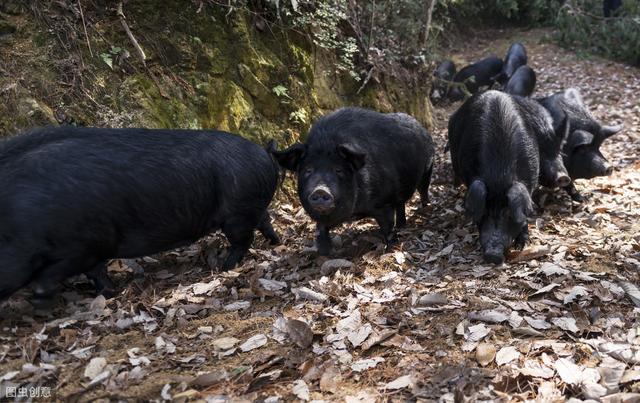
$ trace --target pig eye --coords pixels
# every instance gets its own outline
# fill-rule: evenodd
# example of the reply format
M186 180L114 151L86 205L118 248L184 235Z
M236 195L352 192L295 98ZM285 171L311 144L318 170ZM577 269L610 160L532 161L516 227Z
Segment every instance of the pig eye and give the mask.
M313 170L311 167L307 167L304 171L303 174L306 176L308 176L312 174Z
M343 172L342 168L336 167L334 170L334 172L338 175L344 174L343 173Z

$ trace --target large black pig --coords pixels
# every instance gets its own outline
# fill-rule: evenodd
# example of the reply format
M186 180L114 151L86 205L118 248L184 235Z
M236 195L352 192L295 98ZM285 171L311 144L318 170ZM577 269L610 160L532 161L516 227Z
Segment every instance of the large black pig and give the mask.
M571 88L565 91L543 98L536 99L551 113L554 126L558 127L566 119L569 123L569 133L568 138L563 147L563 157L564 163L572 180L579 179L588 179L599 176L606 176L611 174L613 169L601 152L600 147L605 140L622 130L622 125L614 126L601 125L591 114L585 104L578 89ZM564 188L575 201L583 201L584 197L579 193L572 182Z
M527 218L533 211L531 194L538 184L540 156L536 137L527 126L518 105L511 96L497 91L488 91L469 98L449 119L448 133L451 157L455 178L464 182L468 188L465 203L465 210L479 228L481 246L485 261L496 264L502 263L506 252L514 242L516 247L523 247L528 238Z
M217 229L221 229L232 245L222 269L231 269L243 258L253 239L253 232L257 228L273 243L280 242L271 225L267 209L277 186L279 167L264 148L231 133L212 131L78 128L69 127L43 128L6 140L0 147L1 176L0 215L0 301L23 286L34 281L36 299L49 298L59 282L70 276L82 273L92 276L102 291L111 292L112 286L106 275L105 263L110 259L139 257L186 245Z
M285 150L273 153L281 166L297 173L299 197L305 210L318 224L317 246L319 254L328 255L331 248L330 229L345 222L366 217L375 218L388 245L395 241L394 227L406 225L405 205L417 188L424 204L428 199L428 191L434 158L434 146L430 135L414 118L402 113L385 114L358 108L342 108L318 120L311 129L306 143L293 145Z
M518 42L514 42L509 48L505 57L502 69L497 77L497 81L503 85L509 81L519 67L527 64L527 55L525 46Z
M477 62L467 66L462 69L454 76L453 81L459 83L464 83L468 91L472 94L476 93L481 87L486 86L491 87L494 83L496 78L501 71L503 64L502 60L498 57L494 56L489 56ZM465 95L460 87L452 87L449 92L449 98L454 101L462 99Z

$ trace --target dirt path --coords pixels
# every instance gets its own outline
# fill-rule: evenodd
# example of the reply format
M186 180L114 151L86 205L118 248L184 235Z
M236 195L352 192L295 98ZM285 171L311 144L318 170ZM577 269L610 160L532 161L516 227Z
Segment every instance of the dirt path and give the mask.
M541 40L545 31L507 33L496 31L478 33L467 45L457 44L456 62L469 61L492 52L502 56L512 40L524 41L540 81L535 95L544 95L569 86L578 86L595 115L607 123L624 122L626 129L603 147L617 169L611 177L577 182L589 200L580 206L558 192L548 195L545 207L530 224L531 244L502 267L485 266L479 257L476 231L462 214L462 190L450 186L448 157L442 153L448 116L454 108L436 109L435 135L440 153L431 204L421 212L410 206L408 228L400 232L401 247L385 254L371 221L359 221L336 232L339 249L331 262L318 259L312 249L314 227L298 205L282 204L275 207L276 227L285 244L272 250L261 237L243 266L230 273L210 274L221 238L213 237L188 249L138 261L147 270L144 278L132 282L131 265L114 263L110 271L125 291L113 300L91 299L90 286L80 279L52 314L33 316L21 293L3 307L0 325L0 393L34 389L60 400L101 398L180 399L206 398L213 402L239 396L238 401L316 399L355 402L408 399L454 401L477 401L494 399L559 401L573 397L619 401L620 393L640 393L640 300L634 300L622 287L640 285L640 70L598 59L584 59Z

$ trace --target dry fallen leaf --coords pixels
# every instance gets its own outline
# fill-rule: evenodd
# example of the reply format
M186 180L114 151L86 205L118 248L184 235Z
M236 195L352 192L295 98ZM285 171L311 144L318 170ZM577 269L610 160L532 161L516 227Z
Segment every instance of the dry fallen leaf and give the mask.
M356 372L361 372L368 369L373 368L380 363L385 361L385 359L381 357L372 357L374 358L363 359L356 361L351 364L351 369Z
M340 373L338 369L334 364L329 364L325 369L321 377L319 382L320 390L324 392L333 393L337 393L340 389L339 385L341 381L341 377Z
M620 282L619 285L625 292L636 306L636 307L640 307L640 290L633 284L629 282Z
M505 321L509 319L510 313L493 309L495 310L485 310L477 312L472 312L468 314L469 319L475 320L492 323L500 323Z
M493 344L485 343L479 343L476 349L476 360L481 366L485 366L492 362L496 355L496 349Z
M291 319L287 321L286 328L289 336L293 342L301 348L306 348L312 345L313 337L313 332L308 324L299 320Z
M570 385L578 384L581 380L582 369L568 359L564 358L559 358L555 363L555 368L562 381Z
M213 347L217 350L227 350L235 346L240 340L236 338L232 337L224 337L214 340L212 343Z
M263 334L258 334L254 336L253 336L246 341L242 344L240 346L241 351L246 352L250 351L257 348L264 346L267 342L267 337Z
M309 401L310 399L310 393L309 388L304 380L298 380L294 381L292 389L292 392L295 396L304 401Z
M107 364L107 360L102 357L96 357L91 359L85 368L84 373L84 377L92 380L96 378L100 373L102 373Z
M411 375L404 375L386 384L383 388L383 389L390 390L395 390L402 389L408 387L413 386L413 380Z
M499 366L506 364L518 359L520 356L520 352L518 352L516 348L512 346L505 346L500 349L497 353L495 357L496 363Z
M569 331L575 333L579 332L579 329L576 324L576 320L574 318L562 317L560 318L554 318L551 320L553 324L564 330Z

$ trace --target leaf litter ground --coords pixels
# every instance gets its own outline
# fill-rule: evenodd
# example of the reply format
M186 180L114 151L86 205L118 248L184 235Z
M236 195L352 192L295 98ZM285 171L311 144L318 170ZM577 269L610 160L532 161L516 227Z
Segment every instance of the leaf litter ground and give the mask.
M214 272L224 240L216 235L182 250L142 259L112 263L109 270L123 291L115 299L91 298L91 286L82 278L68 284L53 312L33 312L22 291L4 306L0 323L0 389L50 386L53 400L127 399L237 401L317 400L359 402L414 399L421 401L556 401L592 399L607 402L638 401L640 397L640 294L638 290L640 275L640 70L599 59L583 59L544 40L547 31L478 32L472 41L456 44L452 53L458 66L492 53L503 55L512 40L524 41L539 81L535 95L544 95L572 86L579 87L595 116L607 123L625 123L625 131L606 142L604 151L616 168L613 176L578 182L578 187L589 199L577 205L561 192L542 192L544 206L530 223L531 243L521 252L512 252L507 263L498 267L483 264L478 249L476 229L463 217L462 190L452 188L449 158L443 151L448 117L457 105L434 108L438 161L429 205L419 210L416 199L408 208L409 225L399 233L401 243L393 250L385 252L371 220L349 224L334 233L335 252L331 259L318 258L313 248L314 227L296 201L282 194L274 207L275 225L285 243L273 249L259 236L242 266L228 273ZM142 278L133 274L141 265L146 273Z

